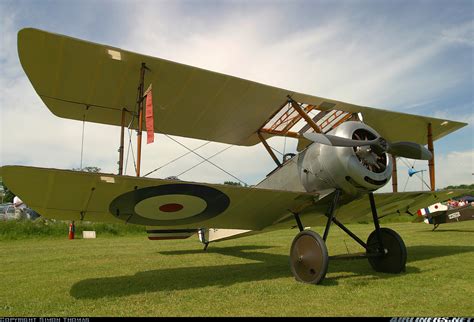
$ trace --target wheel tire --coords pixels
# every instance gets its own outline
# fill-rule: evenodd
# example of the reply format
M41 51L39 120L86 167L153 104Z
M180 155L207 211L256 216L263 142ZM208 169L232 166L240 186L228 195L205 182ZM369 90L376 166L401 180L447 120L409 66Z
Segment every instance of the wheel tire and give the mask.
M290 262L291 270L296 280L304 283L315 284L319 284L324 278L327 272L329 259L326 245L323 239L314 231L306 230L299 233L293 240L290 251Z
M405 271L406 260L407 258L407 253L405 245L398 233L388 228L381 228L380 231L382 242L385 250L385 254L379 257L367 257L370 264L375 271L380 272L396 274ZM367 254L373 254L378 252L378 246L379 244L376 231L375 229L369 236L367 242Z

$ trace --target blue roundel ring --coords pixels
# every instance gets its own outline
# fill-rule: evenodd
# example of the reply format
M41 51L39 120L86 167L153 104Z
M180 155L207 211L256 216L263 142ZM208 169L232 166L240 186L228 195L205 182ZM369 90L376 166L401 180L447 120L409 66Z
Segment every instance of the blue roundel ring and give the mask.
M214 217L220 214L226 210L230 203L229 197L224 193L214 188L206 186L193 184L169 184L138 189L125 193L115 198L111 203L108 210L116 217L129 223L145 225L164 226L185 225L200 222ZM135 210L135 206L142 201L153 197L166 195L183 195L192 196L200 198L206 202L206 208L200 212L185 218L179 219L162 220L147 218L139 215Z

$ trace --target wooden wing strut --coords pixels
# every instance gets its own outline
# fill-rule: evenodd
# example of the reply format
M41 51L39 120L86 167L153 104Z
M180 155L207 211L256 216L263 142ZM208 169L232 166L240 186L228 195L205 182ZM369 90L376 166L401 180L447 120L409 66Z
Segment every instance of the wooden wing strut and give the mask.
M258 133L257 131L258 136L266 149L270 155L277 165L279 167L281 166L281 162L280 162L275 154L271 149L271 148L264 138L263 137L259 130Z
M262 135L262 133L266 133L274 135L282 135L297 138L301 138L301 133L290 131L300 119L304 119L306 122L308 127L310 127L317 133L322 133L320 128L307 113L316 107L312 105L309 105L303 108L288 95L288 99L269 120L258 129L257 134L260 140L279 168L282 165ZM282 109L289 103L290 103L294 111L287 110L282 112Z
M292 106L313 129L316 133L321 133L321 129L318 126L313 120L301 107L298 103L289 97L289 101L292 105Z

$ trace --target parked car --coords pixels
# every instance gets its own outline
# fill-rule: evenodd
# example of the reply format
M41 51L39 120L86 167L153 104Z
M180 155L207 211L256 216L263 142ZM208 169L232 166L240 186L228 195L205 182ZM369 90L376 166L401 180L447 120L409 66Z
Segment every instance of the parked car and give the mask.
M13 203L3 203L5 204L0 204L0 220L16 220L24 218L25 219L34 220L41 216L33 210L29 208L24 208L24 216L22 217L19 213L15 211L15 206L14 208Z
M0 220L10 220L15 219L15 209L13 205L13 203L3 203L5 204L0 204Z

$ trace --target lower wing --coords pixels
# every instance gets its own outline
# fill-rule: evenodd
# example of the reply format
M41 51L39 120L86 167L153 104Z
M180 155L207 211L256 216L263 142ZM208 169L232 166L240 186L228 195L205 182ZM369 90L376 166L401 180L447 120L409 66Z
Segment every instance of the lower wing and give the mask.
M282 191L213 184L111 175L113 174L90 173L66 170L50 169L20 166L5 166L1 169L4 181L11 191L20 196L28 206L47 218L63 220L79 220L103 222L124 222L156 227L184 229L210 227L233 229L260 230L271 225L292 212L298 212L314 203L315 195L307 193Z
M435 203L444 201L448 199L468 194L471 190L454 190L426 191L416 192L386 193L374 194L378 217L380 218L392 215L402 215L417 216L417 210L426 207ZM362 221L372 221L372 214L368 194L367 194L355 200L352 200L346 196L342 197L340 203L334 212L337 219L344 223L356 223ZM304 210L300 215L301 220L305 226L315 226L324 225L328 219L324 215L329 205L332 195L328 195L324 201ZM296 225L293 216L288 216L283 218L273 226L268 228L268 230L286 228L292 228Z

